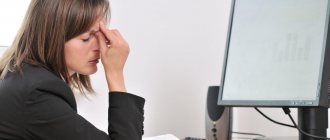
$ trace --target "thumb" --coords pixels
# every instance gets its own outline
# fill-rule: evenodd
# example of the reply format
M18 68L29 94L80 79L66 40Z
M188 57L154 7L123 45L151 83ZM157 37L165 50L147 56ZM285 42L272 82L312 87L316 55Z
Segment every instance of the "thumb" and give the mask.
M108 45L105 38L106 37L102 34L104 33L98 32L96 34L100 48L101 55L101 57L103 53L104 54L108 48L109 43Z

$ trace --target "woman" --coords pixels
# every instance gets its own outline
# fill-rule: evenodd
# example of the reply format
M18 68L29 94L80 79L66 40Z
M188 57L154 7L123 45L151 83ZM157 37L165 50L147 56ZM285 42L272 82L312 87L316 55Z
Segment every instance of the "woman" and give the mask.
M143 113L144 99L126 92L123 73L124 65L128 55L129 49L128 45L117 30L108 30L104 25L104 20L107 20L109 12L109 4L107 0L32 0L23 23L11 47L5 52L0 61L0 139L17 140L112 140L140 140L143 133ZM97 64L101 58L104 69L109 91L109 120L108 134L99 130L86 120L76 113L76 103L71 88L78 88L83 94L93 92L90 81L89 76L97 71Z

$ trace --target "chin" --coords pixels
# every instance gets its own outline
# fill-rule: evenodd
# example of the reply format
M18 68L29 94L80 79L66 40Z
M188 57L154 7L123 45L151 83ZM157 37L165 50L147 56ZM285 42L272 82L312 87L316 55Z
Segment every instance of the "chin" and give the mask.
M91 75L97 72L97 68L93 69L90 69L78 72L79 74L86 75Z

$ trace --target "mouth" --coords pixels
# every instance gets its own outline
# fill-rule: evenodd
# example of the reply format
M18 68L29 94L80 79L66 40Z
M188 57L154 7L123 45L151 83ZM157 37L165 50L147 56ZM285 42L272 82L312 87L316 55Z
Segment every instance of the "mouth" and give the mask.
M88 61L89 63L96 64L99 62L99 58L98 58Z

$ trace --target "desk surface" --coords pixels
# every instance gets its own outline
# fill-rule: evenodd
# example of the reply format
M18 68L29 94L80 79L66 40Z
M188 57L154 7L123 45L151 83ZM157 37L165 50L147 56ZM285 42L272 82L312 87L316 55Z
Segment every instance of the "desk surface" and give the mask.
M297 136L288 136L284 137L266 137L256 138L252 140L297 140L300 138Z

